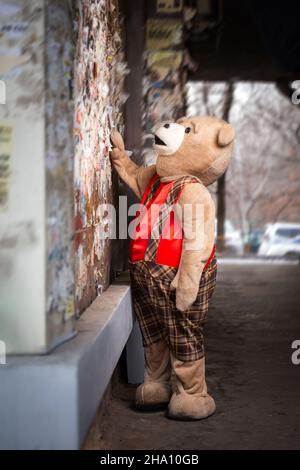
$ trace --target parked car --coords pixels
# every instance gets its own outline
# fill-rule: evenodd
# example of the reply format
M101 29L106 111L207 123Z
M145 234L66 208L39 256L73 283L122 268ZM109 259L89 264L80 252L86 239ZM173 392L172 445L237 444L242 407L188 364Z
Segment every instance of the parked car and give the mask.
M289 257L290 258L300 258L300 236L297 237L293 239L275 243L272 245L270 247L268 256Z
M264 235L258 254L264 256L297 256L300 252L300 224L282 223L277 223L268 226Z

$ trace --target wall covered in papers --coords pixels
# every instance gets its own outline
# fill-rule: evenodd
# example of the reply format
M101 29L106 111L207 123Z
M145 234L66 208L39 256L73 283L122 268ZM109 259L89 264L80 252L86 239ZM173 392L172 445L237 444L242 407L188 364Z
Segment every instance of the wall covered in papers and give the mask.
M81 312L108 286L110 278L111 242L108 238L109 231L113 223L109 210L105 210L105 204L112 203L112 176L109 156L110 146L110 130L115 126L122 130L122 107L126 100L126 96L123 92L123 82L127 72L124 60L119 11L115 0L81 0L76 3L76 16L75 20L76 30L75 87L75 278L75 295L77 312Z

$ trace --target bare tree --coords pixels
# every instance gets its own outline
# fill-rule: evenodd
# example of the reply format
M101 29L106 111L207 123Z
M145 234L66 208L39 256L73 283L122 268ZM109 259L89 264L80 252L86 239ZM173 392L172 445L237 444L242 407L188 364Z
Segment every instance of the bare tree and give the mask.
M299 142L300 128L299 124L300 110L280 94L275 84L242 82L235 81L234 83L218 82L205 82L193 83L188 93L189 114L210 114L229 120L235 127L237 136L233 161L224 179L221 179L214 189L218 205L218 226L219 248L223 248L225 216L240 228L245 237L251 228L262 227L267 223L274 223L280 218L290 221L300 222L300 157Z
M271 84L244 83L237 86L231 118L237 130L238 137L235 155L228 179L229 185L227 193L230 214L233 218L237 207L240 217L240 225L245 235L252 226L259 226L277 221L279 217L285 216L287 221L297 220L297 206L300 196L299 185L300 161L298 135L299 110L278 93L275 86ZM240 197L235 198L236 191Z
M225 248L225 231L226 209L226 173L217 181L217 212L218 228L217 232L218 242L218 250L222 252ZM227 86L227 90L225 100L223 114L223 118L225 121L229 121L230 112L232 105L234 97L234 82L230 81Z

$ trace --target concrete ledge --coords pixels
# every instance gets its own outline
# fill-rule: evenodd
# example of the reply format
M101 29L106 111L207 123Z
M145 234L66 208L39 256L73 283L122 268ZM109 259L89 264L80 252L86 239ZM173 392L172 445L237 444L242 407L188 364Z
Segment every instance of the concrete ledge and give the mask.
M96 300L77 323L78 335L46 356L9 357L6 366L0 366L0 449L40 449L44 450L65 449L79 449L88 431L104 393L133 327L133 319L130 289L127 280L113 285L100 297Z

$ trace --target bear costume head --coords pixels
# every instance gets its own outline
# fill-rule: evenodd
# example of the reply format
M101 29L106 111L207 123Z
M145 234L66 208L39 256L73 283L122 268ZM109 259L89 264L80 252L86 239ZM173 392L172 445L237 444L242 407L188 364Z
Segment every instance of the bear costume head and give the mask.
M175 122L166 123L158 128L155 132L154 138L155 138L154 148L158 156L156 164L156 168L157 174L161 177L168 177L186 175L192 175L197 177L207 186L214 183L227 169L231 158L233 147L233 142L235 134L232 126L219 118L213 117L196 117L188 118L184 117Z

